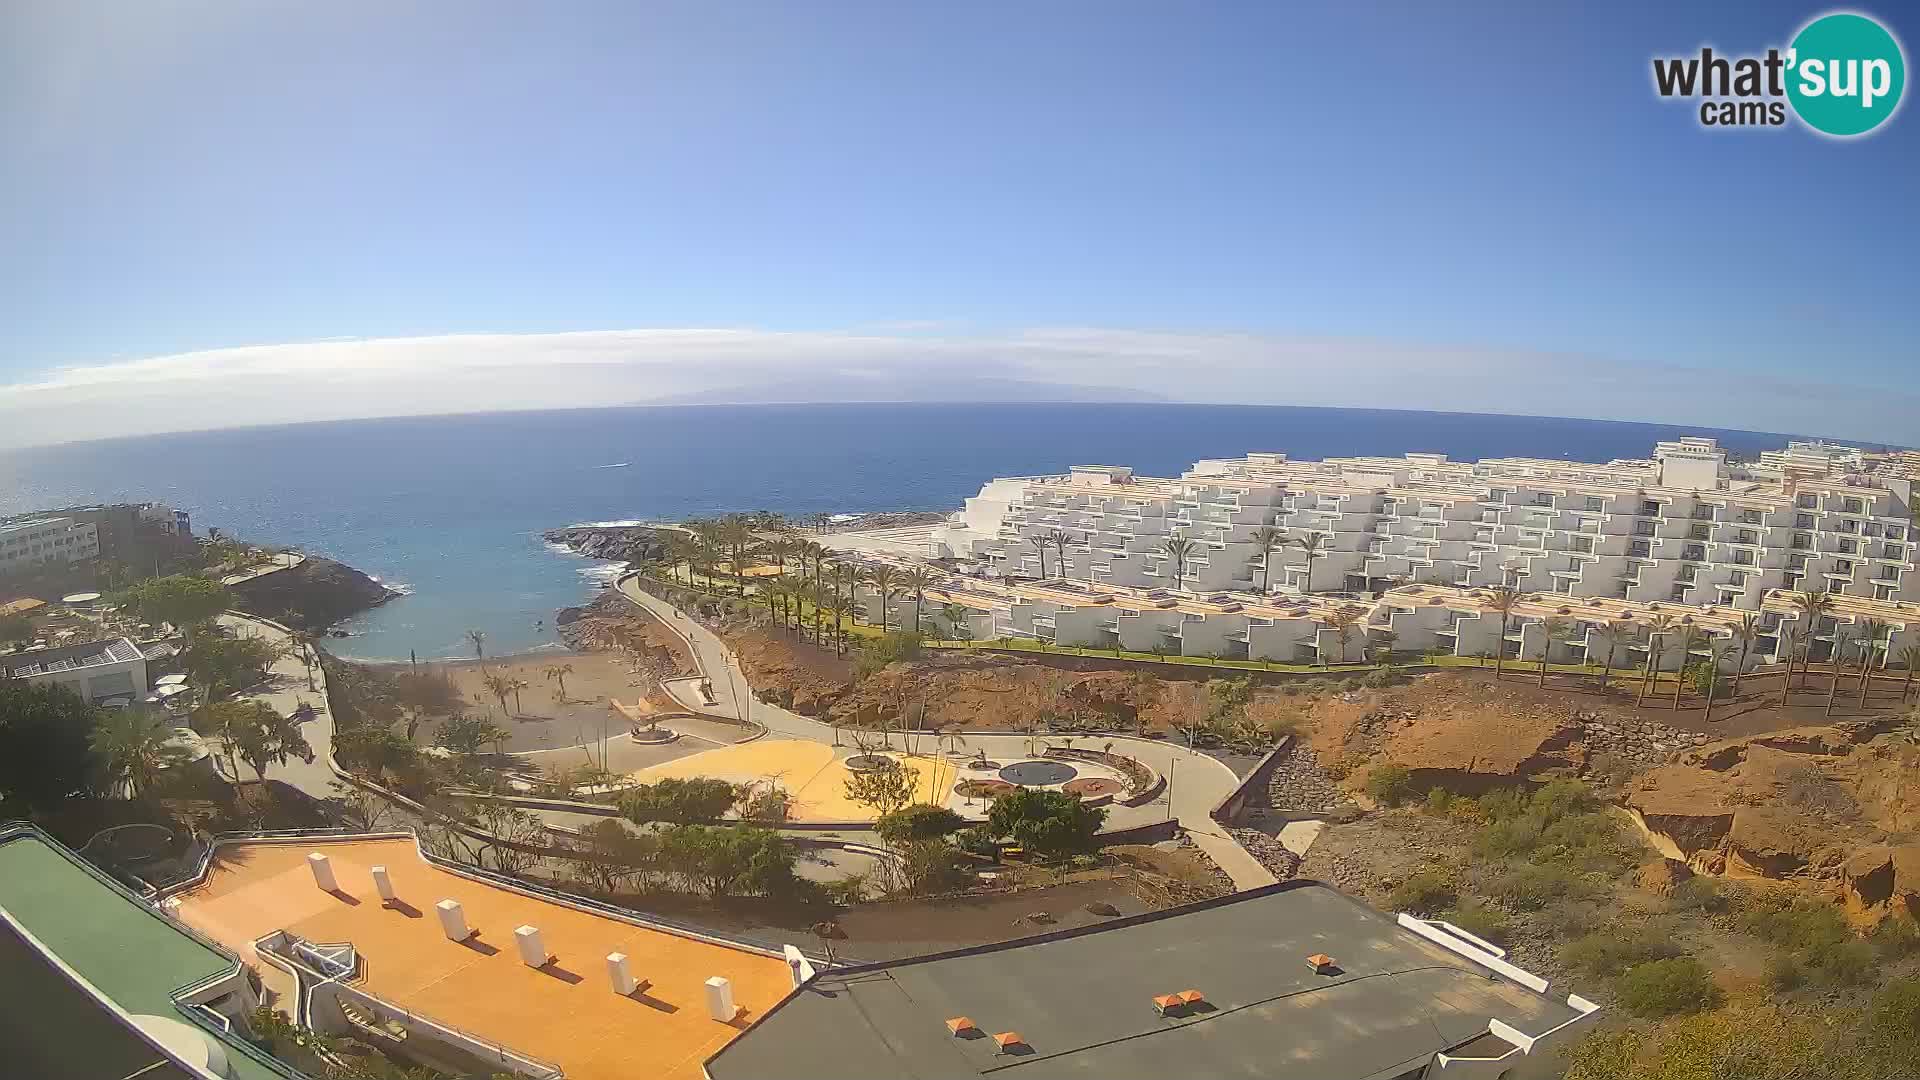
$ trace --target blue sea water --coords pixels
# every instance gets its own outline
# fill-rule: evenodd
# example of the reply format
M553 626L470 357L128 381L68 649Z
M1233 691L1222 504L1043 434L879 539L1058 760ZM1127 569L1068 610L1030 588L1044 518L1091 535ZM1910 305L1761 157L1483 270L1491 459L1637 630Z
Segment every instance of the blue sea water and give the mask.
M355 636L334 643L343 655L385 659L463 655L467 628L486 630L490 652L501 654L557 644L551 629L555 609L590 597L600 565L552 550L539 539L543 530L572 524L767 509L793 514L955 508L989 477L1060 471L1075 463L1127 464L1146 475L1174 475L1197 459L1273 449L1297 458L1434 451L1462 458L1517 455L1584 460L1647 456L1655 440L1702 433L1745 453L1782 445L1785 435L1569 419L1325 408L1147 404L931 404L636 407L333 422L85 442L0 454L0 513L91 502L160 500L192 512L197 532L213 525L244 539L292 545L348 563L409 594L346 625Z

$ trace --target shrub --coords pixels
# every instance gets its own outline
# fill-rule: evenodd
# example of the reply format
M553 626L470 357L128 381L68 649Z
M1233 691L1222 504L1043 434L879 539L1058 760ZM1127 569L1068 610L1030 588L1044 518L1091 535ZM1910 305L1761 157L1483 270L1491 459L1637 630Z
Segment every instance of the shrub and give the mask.
M1388 898L1387 906L1391 909L1419 915L1431 915L1446 910L1455 904L1457 895L1453 885L1438 873L1421 872L1410 876L1392 890Z
M618 805L622 815L637 824L657 822L690 824L720 820L732 808L741 793L734 785L718 779L700 777L688 778L669 777L652 784L635 787L621 796Z
M1425 801L1424 810L1429 815L1442 818L1450 816L1453 799L1452 795L1444 789L1437 787L1429 790Z
M1374 766L1369 772L1366 782L1366 792L1382 805L1396 806L1413 794L1409 770L1405 767L1391 762Z
M1615 982L1614 991L1621 1007L1633 1015L1645 1018L1657 1018L1698 1012L1716 1007L1722 1001L1722 995L1704 966L1693 957L1675 957L1638 964L1624 972Z
M1478 905L1457 907L1445 919L1460 929L1496 945L1504 945L1510 938L1511 928L1507 919L1496 910Z
M1799 988L1806 980L1806 973L1791 954L1779 953L1770 958L1765 968L1765 979L1768 986L1774 993L1783 993Z
M1513 868L1492 879L1486 887L1489 894L1501 900L1516 911L1537 911L1556 900L1585 893L1584 884L1574 875L1562 867L1525 864Z
M990 835L982 828L974 827L960 830L953 835L952 842L957 849L970 854L990 858L997 854L998 846Z
M1875 929L1870 939L1872 945L1881 956L1890 959L1903 958L1920 951L1920 924L1911 919L1896 916L1885 920Z
M1564 948L1559 955L1563 963L1595 980L1610 979L1639 964L1680 956L1683 952L1675 942L1658 934L1647 932L1625 934L1612 930L1602 930L1585 935Z
M1920 980L1908 979L1895 979L1879 990L1872 999L1869 1017L1872 1028L1880 1036L1906 1043L1920 1041Z
M996 798L988 813L988 827L994 836L1008 837L1034 853L1057 856L1089 851L1094 845L1094 837L1105 820L1107 812L1104 808L1090 807L1072 796L1056 791L1026 789Z
M1716 914L1726 911L1730 906L1725 895L1715 880L1704 876L1696 876L1680 883L1674 890L1670 903L1674 911Z
M961 829L965 822L957 813L944 807L923 803L910 805L879 817L874 824L874 831L888 844L898 844L913 840L944 837Z
M911 661L919 658L922 652L922 638L918 633L907 631L890 631L864 645L856 662L856 674L863 678L876 672L897 661Z
M1398 681L1395 673L1391 667L1384 667L1379 670L1368 674L1361 681L1364 686L1377 689L1392 686Z
M1869 981L1873 973L1875 947L1857 938L1834 906L1807 901L1792 901L1764 895L1755 899L1738 920L1740 928L1790 953L1797 964L1813 979L1829 985L1851 985Z

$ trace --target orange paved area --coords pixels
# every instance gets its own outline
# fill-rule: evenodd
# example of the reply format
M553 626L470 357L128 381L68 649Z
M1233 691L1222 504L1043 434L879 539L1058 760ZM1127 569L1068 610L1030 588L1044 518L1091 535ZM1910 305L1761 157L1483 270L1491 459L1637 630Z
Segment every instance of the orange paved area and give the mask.
M706 777L742 784L773 779L792 796L791 819L813 822L869 822L876 817L874 809L854 803L845 797L845 784L849 771L832 747L822 743L792 739L761 739L688 756L629 774L637 782L651 783L667 777L683 778ZM914 755L903 760L916 774L914 801L945 806L956 778L953 765L945 761Z
M177 915L252 959L250 942L282 928L316 942L352 942L366 960L359 989L518 1052L559 1065L570 1080L627 1080L634 1077L699 1078L702 1061L787 994L791 978L783 960L627 924L460 877L420 860L411 839L315 843L261 843L224 846L206 885L179 897ZM716 1022L707 1014L704 981L715 974L729 979L742 1014L732 1025ZM478 946L452 943L443 935L434 906L445 898L461 902L470 926L479 929ZM539 927L555 965L537 971L520 962L512 931L524 923ZM604 957L610 952L624 952L641 987L632 997L614 996L608 983ZM345 897L319 891L305 862L313 850L328 856ZM367 869L385 865L406 910L383 907Z

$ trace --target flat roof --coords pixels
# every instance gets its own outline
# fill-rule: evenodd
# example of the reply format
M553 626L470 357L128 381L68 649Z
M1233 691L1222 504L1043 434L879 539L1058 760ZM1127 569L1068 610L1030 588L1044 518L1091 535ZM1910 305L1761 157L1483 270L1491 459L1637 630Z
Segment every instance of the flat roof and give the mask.
M155 1048L61 970L6 922L0 919L0 970L7 974L0 982L0 1046L6 1046L7 1068L14 1075L34 1077L77 1076L111 1078L140 1076L141 1080L191 1080L192 1074Z
M713 1080L897 1076L962 1077L1015 1066L1026 1077L1260 1077L1272 1080L1365 1080L1393 1077L1486 1033L1493 1017L1534 1034L1581 1016L1574 1008L1505 979L1402 927L1393 919L1317 882L1295 880L1213 901L998 945L823 972L706 1064ZM1198 989L1208 1005L1162 1017L1152 998ZM958 1038L948 1032L947 1019L971 1018L982 1037ZM1001 1056L992 1034L1012 1031L1025 1045ZM1306 957L1331 954L1338 973L1316 974Z
M61 646L8 654L0 658L0 677L9 674L17 678L103 666L143 659L142 651L126 637L73 645Z
M632 1077L698 1079L702 1062L791 991L790 971L780 957L601 915L441 869L423 859L411 838L355 841L244 842L220 846L206 883L168 899L181 919L251 958L253 941L280 929L319 942L351 942L367 962L358 989L436 1021L561 1068L569 1080L625 1080ZM744 1013L730 1025L710 1019L705 1001L705 979L726 976ZM458 900L479 939L468 945L447 940L433 908L444 899ZM538 926L555 964L537 970L521 963L512 934L520 925ZM643 987L631 996L616 996L609 989L604 957L623 952ZM338 895L318 890L306 863L308 853L327 854L342 890ZM369 867L384 864L404 906L384 907L372 886Z

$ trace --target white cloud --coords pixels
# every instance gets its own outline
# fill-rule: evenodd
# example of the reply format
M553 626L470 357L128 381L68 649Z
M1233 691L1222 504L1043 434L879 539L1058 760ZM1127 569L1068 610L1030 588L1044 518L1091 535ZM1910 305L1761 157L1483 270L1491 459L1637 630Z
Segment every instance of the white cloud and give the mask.
M944 324L899 323L859 331L783 332L746 329L676 328L323 341L220 349L60 369L0 389L0 447L117 435L357 417L640 403L660 397L810 375L850 377L964 371L974 375L1147 390L1175 400L1449 410L1578 416L1829 434L1907 444L1920 442L1915 397L1882 388L1867 396L1845 386L1558 354L1222 333L1060 327L962 335Z

